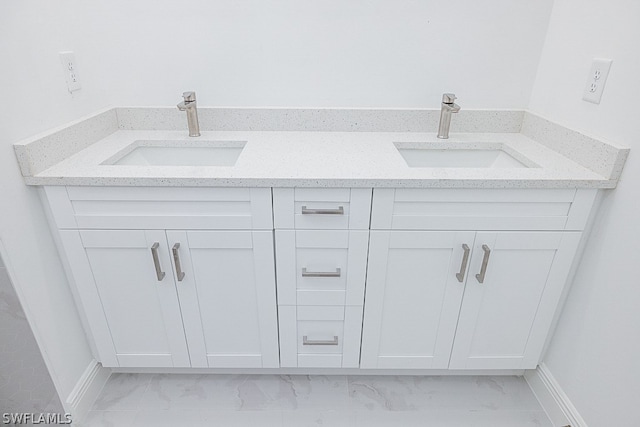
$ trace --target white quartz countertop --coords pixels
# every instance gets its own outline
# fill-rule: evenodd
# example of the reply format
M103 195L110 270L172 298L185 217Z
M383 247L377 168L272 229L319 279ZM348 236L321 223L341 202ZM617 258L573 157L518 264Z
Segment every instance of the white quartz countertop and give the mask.
M190 138L185 131L162 131L118 130L65 159L31 176L25 176L26 183L32 185L162 186L271 187L396 187L431 188L612 188L616 182L600 175L520 133L452 133L449 140L437 140L435 133L407 132L312 132L290 131L206 131L198 138ZM103 164L122 155L133 142L138 140L153 141L184 141L188 145L209 141L240 141L247 143L234 166L142 166ZM475 148L485 146L498 147L533 168L431 168L409 167L394 144L400 144L408 148Z

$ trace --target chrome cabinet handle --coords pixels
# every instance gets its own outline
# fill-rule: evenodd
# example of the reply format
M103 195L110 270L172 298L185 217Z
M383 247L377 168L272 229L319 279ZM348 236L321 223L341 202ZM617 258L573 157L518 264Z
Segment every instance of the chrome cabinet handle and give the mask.
M185 277L185 273L182 271L179 254L180 243L175 243L172 249L174 260L176 271L176 273L178 281L182 281Z
M155 268L157 278L158 282L163 280L165 276L165 272L162 271L160 264L158 252L159 242L156 242L152 245L151 250L152 256Z
M329 345L333 346L334 345L338 346L338 336L334 336L332 340L309 340L307 335L303 336L303 345Z
M312 214L329 215L344 215L344 207L340 206L336 209L309 209L305 206L302 206L302 211L300 212L304 215Z
M484 251L484 255L481 267L480 273L475 276L479 283L483 284L485 277L488 263L490 254L491 252L490 248L486 245L482 244L482 250Z
M464 251L464 253L461 265L460 270L456 275L457 280L462 283L464 280L465 273L466 271L470 253L470 249L468 245L463 243L462 247Z
M326 278L335 277L340 277L341 275L341 268L336 268L335 272L308 272L306 267L302 269L302 277L322 277Z

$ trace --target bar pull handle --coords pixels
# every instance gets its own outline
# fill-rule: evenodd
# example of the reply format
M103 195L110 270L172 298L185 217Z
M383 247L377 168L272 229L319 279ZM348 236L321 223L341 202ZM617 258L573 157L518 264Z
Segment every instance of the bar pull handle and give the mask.
M302 211L300 212L304 215L314 214L325 215L344 215L344 207L340 206L336 209L310 209L305 206L302 206Z
M480 273L475 276L478 281L481 285L484 281L488 264L491 251L489 247L483 243L482 247L483 252L484 250L484 255L481 267Z
M324 345L337 346L338 344L338 336L334 336L332 340L309 340L307 335L303 336L303 345Z
M464 281L464 278L467 267L468 262L470 253L470 249L468 245L463 243L462 247L464 251L464 253L461 265L460 270L456 275L457 280L461 283Z
M177 279L178 281L182 281L185 277L185 273L182 271L179 254L180 243L175 243L172 249L176 271Z
M155 268L157 278L158 282L163 280L165 276L165 272L162 271L160 264L158 252L159 242L156 242L152 245L151 250L152 256Z
M337 277L341 277L341 268L336 268L335 272L308 272L306 267L302 269L302 277L317 277L326 278Z

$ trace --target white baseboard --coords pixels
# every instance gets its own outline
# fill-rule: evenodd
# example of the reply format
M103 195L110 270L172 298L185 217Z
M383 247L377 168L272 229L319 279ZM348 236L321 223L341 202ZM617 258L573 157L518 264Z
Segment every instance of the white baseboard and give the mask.
M543 408L549 417L555 427L562 427L566 426L577 427L588 427L585 421L580 415L546 365L542 362L536 370L530 370L525 373L524 377Z
M521 376L525 375L525 370L455 370L433 369L372 369L350 368L131 368L113 367L111 372L118 373L170 374L223 374L246 375L337 375L341 376L348 375L354 375L381 376L385 375L404 376L420 375L427 376Z
M81 421L86 415L94 403L109 378L111 374L111 369L103 367L98 361L92 360L85 370L66 400L67 405L70 409L74 422Z

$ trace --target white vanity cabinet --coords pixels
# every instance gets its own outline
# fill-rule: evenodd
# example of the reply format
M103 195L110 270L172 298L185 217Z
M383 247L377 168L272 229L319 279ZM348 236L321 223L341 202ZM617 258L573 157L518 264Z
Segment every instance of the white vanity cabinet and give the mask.
M519 369L536 368L575 257L576 251L595 196L595 190L399 190L376 189L374 193L362 345L361 368Z
M84 311L101 363L111 367L200 367L223 368L273 368L279 366L274 258L270 189L216 189L108 188L47 187L45 191L67 260L70 276L75 284L75 295ZM143 224L159 229L132 229ZM221 229L186 229L195 226Z
M554 189L476 189L253 188L71 187L44 187L43 194L79 308L94 343L99 361L107 367L294 368L513 370L535 368L541 356L568 281L598 190Z

